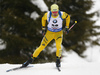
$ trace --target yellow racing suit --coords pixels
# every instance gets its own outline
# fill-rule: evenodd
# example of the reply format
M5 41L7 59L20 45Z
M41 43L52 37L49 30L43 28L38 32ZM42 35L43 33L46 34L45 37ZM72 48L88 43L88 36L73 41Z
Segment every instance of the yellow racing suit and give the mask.
M47 31L44 37L43 38L41 43L39 47L35 50L33 54L33 59L35 57L36 58L40 53L48 44L50 41L54 39L56 43L56 47L57 51L56 49L56 55L57 57L61 57L62 51L61 46L63 35L62 26L62 22L60 21L62 21L59 16L59 13L57 17L51 16L51 18L50 22L48 22ZM70 18L70 17L66 12L62 12L62 17L61 15L62 19L66 19L66 27L69 28ZM47 14L46 12L42 18L42 26L45 27L46 25L46 20L47 22L49 17L49 13L47 11ZM60 27L62 28L59 28Z

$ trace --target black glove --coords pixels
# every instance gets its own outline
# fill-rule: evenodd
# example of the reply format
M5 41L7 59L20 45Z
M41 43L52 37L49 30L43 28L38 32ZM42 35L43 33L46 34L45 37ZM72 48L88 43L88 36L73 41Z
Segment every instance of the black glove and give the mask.
M68 34L69 33L69 29L67 28L65 28L65 34Z
M45 27L42 27L42 35L44 36L46 32L46 31Z

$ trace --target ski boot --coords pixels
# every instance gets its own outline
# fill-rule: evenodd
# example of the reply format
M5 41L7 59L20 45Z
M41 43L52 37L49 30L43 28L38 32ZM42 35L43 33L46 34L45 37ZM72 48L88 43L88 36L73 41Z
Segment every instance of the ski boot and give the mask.
M26 67L33 62L34 59L32 57L24 63L23 62L22 67Z
M60 61L61 57L57 57L56 62L56 67L61 67L61 65Z

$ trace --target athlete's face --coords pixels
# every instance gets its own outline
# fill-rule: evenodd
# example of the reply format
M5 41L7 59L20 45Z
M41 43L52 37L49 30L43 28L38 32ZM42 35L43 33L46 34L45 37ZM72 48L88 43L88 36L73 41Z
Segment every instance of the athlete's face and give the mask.
M52 11L52 15L55 17L58 16L58 11Z

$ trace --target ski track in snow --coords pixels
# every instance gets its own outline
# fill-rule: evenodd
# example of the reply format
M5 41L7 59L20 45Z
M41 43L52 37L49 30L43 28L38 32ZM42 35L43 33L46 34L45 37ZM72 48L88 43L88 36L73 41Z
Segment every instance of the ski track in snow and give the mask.
M29 64L34 66L35 67L28 68L24 68L19 70L8 72L6 72L6 70L20 66L22 65L20 64L0 64L0 74L3 75L33 75L31 74L36 75L100 75L100 63L75 63L77 64L71 63L64 63L62 62L61 72L58 71L55 66L55 63L51 63L39 64Z

